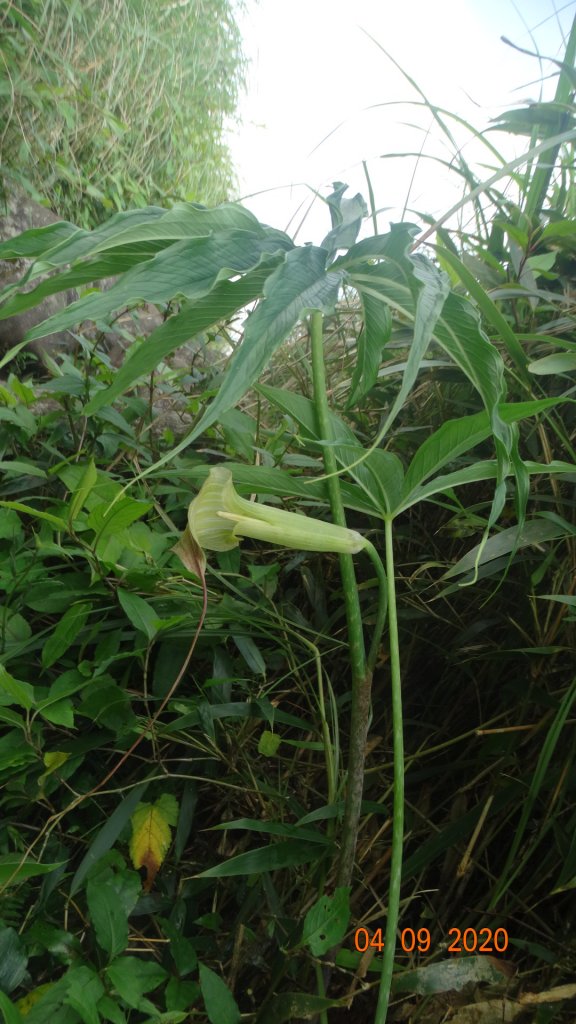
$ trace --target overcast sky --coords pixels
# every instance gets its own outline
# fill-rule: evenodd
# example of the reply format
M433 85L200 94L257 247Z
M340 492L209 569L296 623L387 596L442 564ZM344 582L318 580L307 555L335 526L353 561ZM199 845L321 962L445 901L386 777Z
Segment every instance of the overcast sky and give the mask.
M421 151L447 160L452 155L428 111L410 104L423 101L393 61L414 79L429 101L455 113L481 129L499 112L541 97L540 63L502 43L503 34L517 45L558 59L576 10L576 3L556 0L449 0L289 0L246 0L247 12L241 24L250 65L248 92L241 103L242 127L231 134L230 142L240 181L242 201L262 220L294 235L314 196L306 184L327 194L331 182L339 180L350 184L349 196L359 191L367 198L367 183L361 161L366 160L378 208L391 208L380 216L379 230L387 230L389 220L399 220L404 207L438 216L459 199L458 178L428 159L390 157L392 153ZM298 242L319 242L330 226L327 208L317 200L298 233ZM459 145L465 145L466 159L486 161L486 178L497 165L489 162L487 150L471 142L469 134L452 123ZM491 133L492 142L510 157L514 153L500 133ZM555 80L548 83L547 99L553 95ZM406 213L405 219L417 220L416 213ZM547 75L554 67L545 63Z

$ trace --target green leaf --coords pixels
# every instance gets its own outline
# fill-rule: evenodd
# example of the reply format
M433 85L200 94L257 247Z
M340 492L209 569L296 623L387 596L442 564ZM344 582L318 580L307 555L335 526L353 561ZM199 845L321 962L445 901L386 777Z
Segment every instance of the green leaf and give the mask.
M207 1015L211 1024L240 1024L240 1012L232 994L226 984L214 971L200 963L199 968L200 985Z
M115 1000L104 994L100 999L97 1005L98 1012L105 1021L109 1021L112 1024L127 1024L127 1019L124 1012Z
M394 513L401 499L404 472L401 461L395 454L381 449L372 449L366 457L366 450L359 445L339 445L335 451L339 462L344 466L349 466L348 472L367 496L375 513L383 518Z
M266 664L256 644L250 637L232 634L233 640L249 668L254 674L266 676Z
M26 859L23 860L24 855L20 856L13 854L0 855L0 885L19 885L22 881L26 879L48 874L62 865L65 861L55 863L43 864Z
M139 501L125 497L113 503L105 501L100 502L90 513L87 523L88 527L96 532L98 543L101 544L105 538L120 531L142 517L153 507L151 503Z
M77 1012L85 1024L100 1024L100 1016L95 1005L104 993L104 987L96 972L86 966L71 967L66 975L66 995L64 1001Z
M277 734L275 734L268 730L264 730L260 737L258 745L258 752L264 756L269 757L275 757L281 742L281 737Z
M150 642L154 640L158 632L158 625L159 619L158 614L154 609L146 600L131 592L123 589L118 589L118 595L119 601L126 615L132 624L137 630L146 634Z
M52 635L47 640L42 651L42 664L44 668L49 668L73 645L76 638L84 627L92 609L91 602L81 602L71 606L66 612L58 624Z
M305 842L288 840L288 841L245 852L200 873L196 877L200 878L211 877L231 877L241 875L258 874L265 871L270 871L311 862L316 860L325 853L323 848Z
M70 896L73 897L79 889L91 868L109 851L130 819L149 783L144 781L132 789L116 808L92 841L73 878L70 888Z
M71 522L73 521L84 506L86 500L93 490L96 485L98 479L98 475L95 464L92 458L85 468L81 478L77 486L74 490L71 500L69 517Z
M177 296L184 296L190 303L206 296L220 280L252 270L263 256L272 256L288 247L287 237L269 229L267 233L238 230L217 232L208 236L181 239L158 252L153 258L137 265L124 273L110 289L83 297L28 332L25 338L29 341L60 331L67 330L85 320L99 321L115 311L138 302L145 301L157 304L169 302Z
M320 843L330 845L331 840L321 832L311 829L306 829L299 825L293 825L281 822L263 821L255 819L241 818L219 824L211 827L210 831L228 831L234 829L238 829L263 833L296 839L303 842Z
M6 501L0 501L0 507L7 508L22 512L31 516L36 519L44 521L54 526L59 530L66 533L68 527L65 521L54 515L36 509L18 502Z
M208 295L177 315L169 318L167 322L153 332L131 357L116 372L112 385L94 395L85 407L85 415L90 416L128 389L135 380L152 372L161 360L190 339L221 321L226 320L260 295L271 268L279 261L267 258L260 267L236 281L221 281ZM175 455L174 450L169 457Z
M339 1000L335 1000L315 995L311 995L300 992L285 992L272 998L263 1011L257 1018L257 1024L290 1024L294 1021L317 1019L320 1014L333 1007L345 1007L348 1001L347 997Z
M309 947L313 955L319 957L338 944L345 935L350 917L349 899L350 893L350 887L341 887L336 889L333 896L322 895L308 912L304 922L301 944Z
M8 704L14 703L23 708L29 710L35 706L35 701L34 688L28 683L15 679L0 662L0 695L11 698L5 702Z
M287 253L284 261L268 278L264 286L264 298L247 320L242 343L237 349L218 394L186 439L189 444L218 419L221 414L234 406L256 380L275 352L301 317L313 310L320 310L326 313L333 312L342 278L340 273L326 272L326 251L317 247L309 246L295 249Z
M147 1000L143 1000L144 994L157 988L167 978L167 972L158 964L153 961L147 961L131 956L125 956L117 959L107 967L105 972L108 978L122 999L133 1009L141 1009L148 1013L152 1008Z
M528 371L535 375L548 375L569 373L576 370L576 353L567 352L553 354L531 362L528 365Z
M474 567L481 548L478 566L507 554L514 550L521 549L528 546L539 545L547 541L571 535L575 529L567 524L552 522L542 518L525 521L521 529L517 526L506 529L491 537L482 545L477 545L463 557L444 574L443 579L448 579L469 571Z
M392 319L389 307L384 296L361 292L360 297L362 303L364 326L357 339L356 362L352 376L350 393L346 405L346 409L353 409L376 383L384 349L390 339L392 327Z
M23 1019L20 1013L7 996L0 990L0 1011L3 1015L4 1024L22 1024Z
M0 990L8 994L20 985L26 974L28 959L24 951L20 937L14 928L7 927L0 930Z
M140 896L141 884L138 875L133 872L121 872L110 878L89 880L86 889L88 906L98 945L114 958L125 949L128 943L128 916Z

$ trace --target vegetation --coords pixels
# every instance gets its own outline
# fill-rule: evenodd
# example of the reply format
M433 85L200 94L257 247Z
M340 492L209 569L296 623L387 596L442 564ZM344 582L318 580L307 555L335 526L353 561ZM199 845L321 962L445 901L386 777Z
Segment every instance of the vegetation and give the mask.
M1 317L34 304L47 294L119 274L110 291L87 290L77 302L30 333L30 340L92 320L101 330L143 299L162 308L166 320L148 339L137 338L116 372L98 342L83 341L78 356L48 361L49 378L41 385L22 367L2 384L1 585L3 591L0 682L1 848L0 1008L7 1024L120 1024L339 1021L513 1021L572 1021L576 940L571 916L576 880L574 526L575 219L573 210L575 21L559 71L556 98L503 116L500 128L526 136L526 152L484 180L458 156L473 226L399 224L382 234L376 209L338 184L326 201L333 225L320 246L298 246L238 205L151 207L118 214L91 232L60 223L0 245L0 259L26 255L56 273L30 292L6 289ZM167 357L185 341L217 331L229 340L234 355L213 368L173 370ZM184 439L152 431L158 392L183 391L193 422ZM35 413L39 392L57 407ZM357 241L367 214L374 233ZM499 150L484 136L493 163ZM448 119L432 108L449 137Z
M0 9L0 175L25 183L32 195L44 199L67 220L88 227L101 223L113 212L179 198L211 204L224 201L233 190L234 180L229 151L222 141L223 124L235 115L238 94L244 83L244 64L240 34L235 19L238 6L229 0L190 0L184 3L159 0L8 0Z

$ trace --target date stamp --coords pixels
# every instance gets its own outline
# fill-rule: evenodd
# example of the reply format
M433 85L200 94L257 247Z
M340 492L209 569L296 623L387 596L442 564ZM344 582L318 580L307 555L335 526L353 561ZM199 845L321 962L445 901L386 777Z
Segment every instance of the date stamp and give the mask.
M472 928L460 929L455 927L449 929L445 946L446 952L455 954L470 953L486 954L495 953L503 953L508 949L509 939L506 929L499 927L494 930L487 928L476 929ZM430 931L425 927L415 930L409 927L402 930L400 937L400 947L407 955L416 952L425 954L431 951L432 939ZM354 948L361 953L365 953L370 949L381 953L385 946L382 928L377 928L372 934L366 927L360 927L354 931Z

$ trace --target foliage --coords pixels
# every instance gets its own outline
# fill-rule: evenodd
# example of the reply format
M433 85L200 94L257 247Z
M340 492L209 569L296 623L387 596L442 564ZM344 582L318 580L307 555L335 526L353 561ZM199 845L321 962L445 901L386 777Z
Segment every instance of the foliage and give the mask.
M94 0L70 3L66 0L9 0L0 13L0 125L0 173L26 183L33 195L45 197L65 219L88 227L103 221L114 211L183 197L213 204L224 200L234 185L229 151L222 140L224 122L234 116L244 74L241 41L232 0L192 0L183 4L161 0Z
M163 309L166 321L148 339L136 339L116 373L97 343L51 363L44 384L13 371L2 386L1 576L3 602L0 688L2 811L0 1008L8 1021L53 1022L250 1021L260 1024L313 1017L336 1022L351 999L364 1020L393 1020L387 988L419 1014L447 991L491 1019L515 1019L538 1004L541 1020L569 1021L576 948L569 915L576 876L574 789L574 501L574 220L570 195L575 129L556 130L539 107L525 111L530 137L526 171L504 164L488 188L467 169L474 228L439 225L428 257L416 226L401 224L357 241L366 208L359 197L345 205L339 183L328 200L333 226L320 246L299 247L237 205L148 208L118 214L92 232L59 224L2 245L0 257L27 255L58 271L32 291L6 290L0 314L6 316L50 292L120 274L110 292L89 291L34 336L91 319L100 324L144 298ZM209 568L179 558L188 509L215 464L231 472L240 508L289 510L350 527L384 554L386 575L360 551L336 555L269 546L261 535L210 555ZM218 325L227 332L235 354L202 377L167 366L168 355L191 336ZM155 390L177 378L194 421L183 440L153 433ZM39 390L56 406L37 412ZM574 28L563 65L573 66Z

